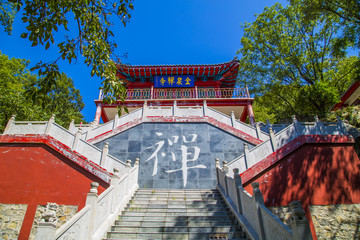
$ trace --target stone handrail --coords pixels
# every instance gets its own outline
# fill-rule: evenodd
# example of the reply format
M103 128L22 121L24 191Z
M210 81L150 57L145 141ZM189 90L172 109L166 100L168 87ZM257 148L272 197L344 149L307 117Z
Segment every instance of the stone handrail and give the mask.
M118 127L127 123L141 118L142 114L142 109L138 109L130 113L119 117L117 113L115 116L115 119L99 126L92 128L88 129L88 131L83 133L82 137L84 140L88 140L104 133L112 130Z
M253 166L274 152L294 139L299 136L304 135L347 135L347 132L343 122L339 118L337 123L323 123L316 117L316 121L312 123L306 122L298 122L293 115L293 123L289 125L276 134L275 135L270 126L269 131L269 139L256 146L249 150L247 144L244 144L244 154L240 156L228 163L228 166L231 172L235 168L239 169L240 173Z
M121 174L125 171L125 163L113 157L108 154L108 146L102 150L91 144L82 139L81 138L81 131L80 129L74 134L70 132L66 129L56 123L55 122L55 117L54 115L47 121L37 122L19 121L15 121L15 116L12 117L7 124L3 134L45 134L50 136L59 141L71 149L77 152L86 158L106 169L107 171L112 172L114 167L119 168Z
M234 169L234 177L229 176L229 169L226 162L223 162L223 167L221 170L219 161L217 158L216 163L217 186L227 204L236 217L241 226L245 229L250 239L257 239L261 240L272 239L287 239L291 240L306 239L312 239L309 225L304 212L299 201L297 201L290 203L290 209L292 209L292 216L291 229L285 224L269 210L265 206L262 194L259 188L259 183L256 182L252 183L253 191L253 196L250 195L242 186L241 180L238 169Z
M173 106L160 107L162 106L149 106L145 103L143 107L120 117L116 113L115 119L97 127L91 128L87 128L87 132L83 132L81 139L88 140L105 133L110 131L129 122L149 116L175 116L179 117L192 116L197 116L201 117L206 116L211 117L217 120L235 128L249 135L257 138L263 141L269 139L269 135L265 132L261 131L259 127L254 127L250 125L235 119L235 117L233 113L229 116L211 108L207 107L206 101L205 100L203 106L178 106L175 100ZM78 131L78 128L74 126L71 126L72 131Z
M117 170L115 170L111 180L111 186L98 196L97 193L97 187L100 185L96 182L92 182L90 191L87 196L85 207L58 229L56 231L56 225L53 223L44 221L39 224L35 238L37 240L41 240L46 239L51 240L55 239L59 240L72 239L86 239L99 240L103 238L110 227L129 201L138 188L137 179L138 179L139 161L137 158L135 161L134 167L131 167L131 162L129 159L126 166L128 172L120 178Z
M230 117L227 115L214 109L208 107L207 116L212 117L235 128L251 136L253 136L263 141L269 139L269 135L266 133L260 130L260 128L254 127L241 121L235 119L233 112L232 112Z
M196 86L193 88L145 88L127 89L126 100L140 100L163 99L195 99L228 98L250 98L249 93L247 87L243 88L201 88ZM103 92L101 89L99 95L99 100L102 100L104 97Z

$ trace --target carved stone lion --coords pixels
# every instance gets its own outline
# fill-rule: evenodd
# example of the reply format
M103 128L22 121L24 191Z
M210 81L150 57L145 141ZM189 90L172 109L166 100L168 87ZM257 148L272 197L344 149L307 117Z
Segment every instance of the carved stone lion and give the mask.
M42 214L42 220L43 222L47 222L56 223L57 219L56 212L58 208L58 205L55 203L47 203L45 211Z
M302 207L302 205L300 201L294 201L289 204L291 210L291 214L294 221L299 220L303 220L305 217L305 212Z

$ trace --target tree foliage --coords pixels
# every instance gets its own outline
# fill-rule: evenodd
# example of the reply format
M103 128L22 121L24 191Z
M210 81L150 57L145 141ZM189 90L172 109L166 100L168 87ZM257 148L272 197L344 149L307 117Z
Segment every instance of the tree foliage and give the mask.
M335 57L331 55L335 37L341 27L340 18L331 14L320 14L313 18L308 18L300 4L289 5L285 8L278 4L264 9L263 13L259 14L253 23L244 23L244 36L241 40L242 47L238 52L243 56L240 60L240 70L239 83L248 85L250 92L256 95L255 113L266 111L262 116L271 116L275 122L285 121L291 119L291 115L296 115L301 120L313 119L313 114L324 118L328 109L337 102L340 94L347 89L354 80L355 71L354 67L358 62L356 57L347 58L343 56ZM265 119L257 119L263 121Z
M355 127L360 129L360 106L347 106L349 107L342 108L335 111L329 112L327 115L327 120L332 122L336 121L336 117L340 117L342 119L347 123Z
M68 78L63 72L57 81L46 94L39 86L44 79L30 73L27 67L29 61L14 58L10 59L5 55L0 52L0 133L4 130L7 122L14 113L17 120L48 120L52 114L56 114L56 122L67 128L72 119L78 122L85 122L83 115L80 112L84 106L79 90L74 88L72 79Z
M82 55L86 64L91 67L91 76L96 75L101 78L106 101L112 103L119 97L122 101L124 97L125 88L118 80L116 76L116 63L112 60L116 58L114 52L117 44L111 39L114 35L111 29L113 22L112 16L116 16L120 18L121 22L125 25L130 18L130 14L129 10L133 8L132 0L83 0L79 1L65 0L60 1L54 0L36 0L32 1L24 0L14 0L0 1L0 12L7 7L16 8L17 12L22 14L22 21L26 26L27 31L21 34L21 38L26 38L32 42L32 46L42 45L47 49L52 45L56 44L59 50L59 58L51 62L39 62L32 70L37 69L39 75L43 77L42 81L38 86L48 92L61 77L57 61L60 59L68 60L70 63ZM69 34L60 41L55 41L54 33L61 29ZM0 23L10 30L12 22L5 20ZM77 28L67 28L71 20L76 22ZM0 19L11 19L12 14L9 14Z
M337 40L334 51L338 50L338 47L342 47L345 45L353 45L357 48L360 48L360 1L356 0L290 0L291 4L302 4L304 11L308 18L313 18L320 14L332 14L340 18L341 20L340 22L342 26L342 33Z
M0 26L1 24L4 28L5 32L8 32L6 33L11 34L12 30L12 24L13 24L16 12L16 8L14 4L9 2L1 2L0 0Z

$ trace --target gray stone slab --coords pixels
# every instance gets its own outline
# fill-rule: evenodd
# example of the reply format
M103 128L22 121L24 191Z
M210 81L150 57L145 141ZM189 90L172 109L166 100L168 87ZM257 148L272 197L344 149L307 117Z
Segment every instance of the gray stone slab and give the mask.
M133 160L140 157L139 188L152 188L161 189L165 188L184 189L199 189L216 188L216 180L214 159L218 158L222 161L230 161L243 154L243 145L245 141L215 127L205 123L144 123L102 141L96 144L101 149L105 142L109 142L109 153L125 162L128 159ZM254 147L250 143L249 148ZM205 167L204 169L195 167Z

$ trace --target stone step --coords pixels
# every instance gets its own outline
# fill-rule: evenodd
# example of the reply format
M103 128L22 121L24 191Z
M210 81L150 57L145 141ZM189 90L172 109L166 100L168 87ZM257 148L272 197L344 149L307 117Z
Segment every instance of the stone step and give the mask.
M208 193L208 192L212 193L212 192L216 193L220 192L216 189L138 189L136 193Z
M175 221L179 221L177 222L184 221L190 222L203 221L216 221L214 222L220 221L224 221L229 219L229 216L225 215L219 216L156 216L150 215L148 216L119 216L118 220L125 221Z
M176 226L124 226L112 226L111 229L112 232L138 232L136 233L145 232L160 233L175 232L179 232L200 233L222 232L224 232L236 231L237 230L235 226L233 225L229 225L231 226L226 226L204 227L198 227Z
M206 200L222 200L222 197L220 196L213 196L209 197L203 196L168 196L156 195L146 196L140 195L142 196L134 196L133 200L148 200L167 201L187 201Z
M167 211L159 212L148 212L138 211L140 212L132 211L125 211L120 215L125 216L155 216L153 217L162 216L228 216L228 213L226 212L205 212L207 211L201 212L165 212Z
M206 220L200 221L156 221L152 220L148 221L124 221L116 220L114 225L112 226L148 226L146 227L153 226L164 226L169 227L178 226L199 227L207 227L224 226L228 226L233 224L233 221L226 219L227 220L213 221Z
M246 239L246 235L237 224L229 209L218 190L194 190L142 189L137 191L135 195L122 213L115 222L107 234L107 240L114 239L242 239Z
M173 201L168 201L154 200L144 199L140 200L136 199L134 199L130 201L130 204L162 204L177 205L175 204L182 205L191 205L208 204L217 204L217 203L221 204L225 204L223 199L211 199L195 200L191 200Z
M114 239L154 239L152 240L159 239L174 239L189 240L216 239L237 239L241 240L247 238L243 238L244 233L240 231L230 232L226 232L196 233L183 232L163 233L153 233L149 232L145 233L123 232L117 232L109 231L107 235L107 240ZM217 238L210 238L215 236L219 237ZM224 238L219 238L221 235Z
M137 192L134 194L135 196L139 195L150 196L157 196L155 195L162 196L216 196L221 194L218 192L212 191L208 191L206 192Z
M168 208L185 208L192 209L190 208L205 209L210 209L219 208L224 207L222 208L227 208L227 207L224 203L220 202L214 203L197 203L177 205L173 204L162 203L158 202L150 203L136 203L134 202L127 205L127 208L138 208L142 209L153 208L159 208L163 209Z
M203 208L195 207L188 207L186 206L181 208L173 207L169 207L163 206L165 207L151 206L146 207L139 205L132 205L127 207L124 211L133 212L188 212L225 212L229 211L229 208L221 206L215 207L207 207Z
M217 191L192 191L194 192L178 191L167 192L165 191L158 191L154 190L156 191L150 191L152 192L146 191L139 191L134 194L137 195L157 195L155 194L164 195L205 195L203 196L210 195L217 195L221 194Z

